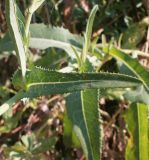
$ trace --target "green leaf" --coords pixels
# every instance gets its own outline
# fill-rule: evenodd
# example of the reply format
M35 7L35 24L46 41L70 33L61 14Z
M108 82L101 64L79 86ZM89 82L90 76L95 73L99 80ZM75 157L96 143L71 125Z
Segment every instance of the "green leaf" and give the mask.
M100 152L102 141L101 143L101 138L100 117L99 108L97 107L99 98L98 95L98 91L96 90L84 90L86 91L71 93L67 99L67 107L68 115L71 120L73 124L73 132L75 132L80 141L86 157L89 160L99 160L100 158Z
M24 43L26 41L25 28L25 18L19 8L17 4L16 5L16 15L18 23L19 30L22 36Z
M1 39L0 40L0 52L4 52L8 51L9 52L13 51L14 49L13 43L8 32L7 32L3 38ZM0 54L1 54L2 53L0 53Z
M64 124L64 131L63 136L64 144L69 147L72 146L70 147L81 148L81 146L80 142L78 138L74 132L72 132L73 128L73 126L72 122L69 118L67 112L64 116L63 122Z
M74 49L73 51L72 46L79 51L81 51L83 47L83 44L84 40L81 36L70 33L68 30L61 27L57 27L47 26L43 24L31 24L30 27L30 42L29 47L34 48L41 49L43 50L52 47L59 48L65 50L68 54L71 57L75 58ZM0 40L0 51L13 51L14 49L13 45L12 47L12 42L11 38L7 32L6 37ZM9 46L9 50L8 48Z
M15 50L14 44L13 44L11 36L10 38L10 34L8 31L2 39L0 39L0 52L8 51L9 52ZM16 6L16 12L18 23L19 30L24 41L24 42L26 41L25 30L25 19L17 5Z
M23 98L32 98L40 96L45 95L60 93L65 93L82 90L82 89L97 88L114 88L123 87L121 88L135 87L141 85L141 82L137 79L129 76L117 74L109 73L85 73L81 74L77 73L61 73L53 71L49 71L44 69L36 68L35 67L32 71L28 71L26 77L26 92L22 91L21 91L15 96L0 107L0 114L2 114L7 111L9 107L15 104L15 103ZM15 75L13 79L13 83L16 88L22 88L23 83L21 80L21 73L19 70Z
M122 52L115 48L111 47L109 50L109 54L116 58L117 59L121 61L139 78L147 88L148 90L149 88L149 72L145 70L145 68L136 60L132 58L128 55L123 52Z
M124 95L124 97L132 102L141 102L146 104L149 105L149 93L143 85L140 86L136 88L138 89L133 90L129 91L127 91Z
M31 14L35 12L42 4L45 0L31 0L31 3L28 9Z
M21 68L22 72L22 76L25 77L26 69L26 60L25 51L23 43L23 40L20 32L19 27L17 16L17 6L15 0L6 0L6 16L8 27L10 31L12 39L13 39L13 43L15 47L15 50L17 54L18 58Z
M92 88L116 88L120 87L124 88L135 87L139 85L141 85L141 81L136 78L129 76L121 74L113 73L103 73L105 72L97 73L62 73L54 71L52 71L38 67L34 67L31 71L27 71L26 78L26 91L29 92L33 89L37 87L41 88L41 92L45 90L45 93L49 94L48 92L49 90L44 89L44 87L48 86L50 90L51 87L51 94L55 92L56 93L61 93L74 91L83 89ZM13 83L15 87L19 89L19 88L22 89L21 74L19 69L15 74L13 79ZM43 94L43 93L34 91L35 93L40 95L40 93ZM62 88L59 87L61 86Z
M136 48L139 43L141 42L145 35L147 26L148 26L149 22L149 18L147 17L145 18L140 22L136 23L134 23L130 26L129 27L126 31L127 32L124 32L122 39L122 48L128 49L132 49Z
M78 50L80 51L82 47L83 43L83 39L81 36L77 35L71 34L68 30L61 27L57 27L47 26L43 24L32 24L30 27L31 38L30 41L30 47L32 48L36 48L41 49L43 50L48 48L51 47L59 48L65 50L68 54L71 57L75 58L74 49L73 51L72 46Z
M83 115L85 120L85 124L87 129L87 134L89 139L89 143L91 148L91 151L88 150L88 156L88 160L90 160L92 156L92 160L97 160L101 159L102 140L102 127L100 114L99 107L99 95L98 90L83 90L85 91L81 91L81 99L83 107Z
M96 13L98 10L98 5L95 5L90 14L87 25L86 29L85 38L85 43L83 49L82 58L83 64L85 62L87 53L89 49L91 44L92 32L93 24L95 17Z
M45 95L54 94L68 93L85 89L89 89L110 88L123 88L136 87L142 84L140 80L136 79L136 78L125 75L110 73L81 73L83 74L75 73L61 73L44 69L39 68L35 68L31 71L27 71L26 77L26 85L24 89L23 87L23 83L21 79L21 73L20 71L16 72L16 73L13 79L13 83L16 88L25 90L27 91L21 91L16 95L5 103L0 107L0 114L2 114L18 101L24 98L34 98Z
M67 59L67 55L66 54L63 50L59 50L54 48L50 48L46 50L40 59L36 60L34 64L36 66L41 66L45 68L54 69L61 69L61 62L66 59Z
M127 147L126 152L126 160L147 160L149 156L148 153L149 149L148 142L149 141L148 134L148 117L147 119L148 113L148 108L146 105L139 103L133 103L129 109L126 112L124 116L127 124L130 136Z
M98 10L98 5L95 5L90 14L87 25L86 29L85 38L85 47L83 48L87 48L84 50L88 50L91 44L92 34L93 27L93 23L95 18L95 16Z

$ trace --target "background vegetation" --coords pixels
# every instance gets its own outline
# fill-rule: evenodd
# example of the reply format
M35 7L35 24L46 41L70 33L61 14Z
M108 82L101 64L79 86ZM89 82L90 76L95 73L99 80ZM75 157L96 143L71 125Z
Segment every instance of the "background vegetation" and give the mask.
M147 70L149 70L149 31L148 27L149 23L148 15L149 17L149 1L147 0L97 0L47 0L33 15L32 20L32 24L30 28L31 34L34 38L42 38L61 39L62 32L64 37L70 36L81 45L81 40L85 32L90 13L93 7L97 4L99 8L94 21L93 32L91 39L94 45L97 41L99 44L104 42L115 45L118 49L128 54L139 62ZM27 160L34 159L44 160L67 159L75 159L84 160L85 158L81 145L72 131L72 125L66 114L66 95L53 94L49 96L43 96L29 101L27 100L16 103L13 107L13 116L10 120L1 116L0 121L0 159L17 159L23 159ZM135 137L135 130L130 126L135 126L137 109L131 112L133 106L147 108L144 104L130 103L133 102L143 102L149 105L148 94L140 87L130 92L126 89L115 89L114 91L110 89L102 89L100 98L99 99L100 111L102 119L103 133L102 156L102 160L112 160L135 159L134 154L130 152L132 136ZM7 100L16 94L17 91L12 84L12 77L19 65L14 52L14 47L9 37L8 30L8 25L6 21L5 1L0 0L0 88L0 104L2 104ZM75 60L63 50L55 48L41 47L34 43L29 49L30 55L28 58L28 67L35 65L52 70L57 70L70 72L79 70ZM119 73L123 73L129 75L134 75L124 64L109 56L105 56L101 53L97 52L98 56L91 56L89 59L94 68L96 68L96 72L102 71ZM26 9L30 2L29 0L17 0L17 3L23 15L26 16ZM50 25L50 31L45 29ZM76 37L72 35L76 33ZM55 32L56 29L60 32ZM137 140L138 137L133 139ZM60 28L54 28L55 26Z

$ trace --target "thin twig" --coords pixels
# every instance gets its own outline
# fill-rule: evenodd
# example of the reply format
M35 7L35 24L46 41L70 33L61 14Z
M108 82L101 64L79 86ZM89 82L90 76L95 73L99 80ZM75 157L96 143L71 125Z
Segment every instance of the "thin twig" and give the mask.
M117 116L122 112L123 108L124 107L120 107L113 116L111 120L106 126L104 130L106 131L111 125L115 123Z

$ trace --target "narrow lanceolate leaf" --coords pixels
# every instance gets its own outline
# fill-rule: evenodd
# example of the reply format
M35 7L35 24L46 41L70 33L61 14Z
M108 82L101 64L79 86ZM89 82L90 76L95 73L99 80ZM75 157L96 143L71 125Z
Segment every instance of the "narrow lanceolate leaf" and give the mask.
M85 124L87 129L87 133L89 141L90 149L92 150L88 150L88 160L97 160L101 159L102 140L102 127L100 114L99 109L99 95L98 90L94 89L96 90L90 89L92 90L87 90L81 91L81 97L83 109L83 115L85 120Z
M145 104L137 103L133 103L129 109L126 112L124 116L127 124L130 137L128 141L126 152L126 156L125 154L126 160L147 160L149 157L148 153L149 149L148 142L149 141L148 136L148 117L147 119L148 113L148 108Z
M122 52L117 49L113 48L110 48L109 50L109 54L118 59L119 60L121 60L129 69L133 71L136 75L143 83L147 88L148 90L149 88L149 72L145 70L145 68L136 60L132 58L128 55Z
M97 10L98 10L98 5L95 5L90 14L87 25L86 29L85 38L85 42L83 50L82 58L83 62L85 62L86 56L88 51L90 47L91 40L92 36L92 32L93 24Z
M68 115L71 120L73 123L73 132L75 132L79 139L81 143L82 147L84 151L85 157L86 155L87 160L99 160L100 158L100 150L102 143L101 144L101 139L102 135L100 125L101 127L100 115L98 105L98 91L96 90L84 90L86 91L71 93L67 99L67 109Z
M63 93L68 93L85 89L89 89L108 88L119 88L117 87L124 88L135 87L141 85L141 81L133 77L128 76L124 75L109 73L81 73L83 74L75 73L61 73L53 71L49 71L44 69L39 68L35 68L31 71L27 71L26 76L26 85L24 89L23 84L23 83L21 79L21 72L19 71L16 73L13 79L13 83L16 88L20 89L25 90L20 93L10 100L3 105L1 106L1 110L7 106L7 110L9 108L15 103L23 98L33 98L45 95Z
M59 93L70 92L83 89L94 88L116 88L120 87L124 88L135 87L141 84L141 81L136 78L130 76L114 73L87 73L62 73L54 71L50 71L47 69L43 69L38 67L34 67L31 71L27 71L26 76L26 89L28 92L37 87L41 88L42 91L48 92ZM15 74L13 79L13 83L16 88L22 88L21 75L20 70L18 70ZM44 88L48 86L51 91L47 90ZM41 94L39 93L35 93L39 95ZM61 87L61 88L58 87L62 86Z
M22 71L22 76L25 77L26 69L26 59L24 47L22 37L19 29L18 20L16 14L17 16L17 8L15 0L6 0L6 17L8 25L11 35L11 36L13 40L13 45L14 43L16 54L17 52L18 60L19 60Z

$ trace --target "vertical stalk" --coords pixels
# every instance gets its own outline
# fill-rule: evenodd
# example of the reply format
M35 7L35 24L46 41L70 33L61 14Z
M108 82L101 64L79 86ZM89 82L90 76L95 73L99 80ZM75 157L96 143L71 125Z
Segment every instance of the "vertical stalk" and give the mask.
M38 9L45 0L31 0L30 4L27 9L26 12L26 20L25 29L26 39L29 39L29 29L32 17L33 13ZM26 48L26 52L27 51L28 45L28 41L25 48Z
M33 15L30 11L28 7L27 11L26 22L25 29L26 37L28 37L29 31L29 27L31 22L32 16Z
M90 48L92 35L93 25L96 13L98 9L98 5L95 5L90 14L87 25L85 34L84 36L85 40L83 50L81 56L81 72L84 72L85 68L85 65L88 52L89 48Z
M29 29L32 17L33 13L32 9L33 11L33 5L34 7L35 0L31 0L31 2L29 6L26 10L26 18L25 31L26 37L28 40L29 34Z
M31 0L30 4L27 8L25 12L26 13L26 17L25 30L25 35L26 39L25 46L25 52L30 66L31 63L32 64L31 58L30 58L28 50L29 44L29 29L32 18L33 12L33 8L35 1L36 0Z

